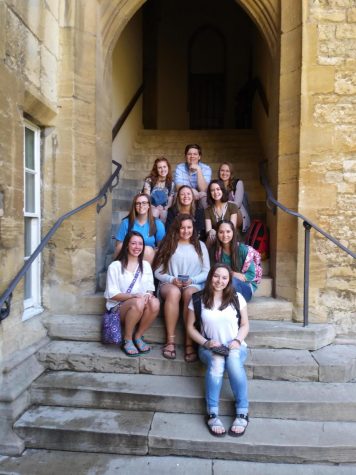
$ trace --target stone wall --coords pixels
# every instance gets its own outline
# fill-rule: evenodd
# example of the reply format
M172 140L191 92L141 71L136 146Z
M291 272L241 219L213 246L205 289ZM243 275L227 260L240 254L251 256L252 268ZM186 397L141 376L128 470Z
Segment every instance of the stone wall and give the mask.
M303 29L303 63L300 149L299 210L354 252L356 248L356 74L356 8L354 0L320 0L311 2L306 0L302 3L304 8ZM356 269L354 260L334 245L321 236L312 232L311 282L311 313L318 319L336 323L339 331L356 330ZM303 232L301 228L300 235L298 298L301 303L302 269L302 246Z

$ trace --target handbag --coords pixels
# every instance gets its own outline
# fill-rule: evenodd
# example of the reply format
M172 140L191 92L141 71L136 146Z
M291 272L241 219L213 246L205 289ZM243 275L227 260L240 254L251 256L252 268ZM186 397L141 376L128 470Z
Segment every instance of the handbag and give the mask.
M155 188L151 193L151 202L153 206L158 206L163 205L161 206L166 206L168 201L168 193L161 189L159 189Z
M120 311L121 301L116 306L110 309L105 311L102 321L101 336L101 340L103 344L111 344L120 345L122 341L122 337L120 315ZM140 272L140 269L138 265L134 277L126 293L131 293L133 287L137 279Z

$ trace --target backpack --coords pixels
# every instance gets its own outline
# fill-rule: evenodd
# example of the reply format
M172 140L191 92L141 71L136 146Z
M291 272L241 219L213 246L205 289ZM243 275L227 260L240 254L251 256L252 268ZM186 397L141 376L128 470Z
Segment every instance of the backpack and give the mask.
M262 260L266 260L269 256L269 234L268 229L265 223L255 218L252 222L248 232L245 239L245 244L252 247L259 252Z
M246 258L242 267L241 272L245 273L253 260L255 267L255 278L252 280L258 284L260 283L262 279L263 271L261 263L261 256L259 252L251 246L247 246L248 249Z
M195 316L195 321L194 325L197 330L201 332L201 318L202 300L201 298L203 294L203 290L197 292L192 295L193 304ZM236 316L238 320L238 328L240 325L241 316L240 311L240 307L239 300L236 294L235 293L232 303L236 310Z

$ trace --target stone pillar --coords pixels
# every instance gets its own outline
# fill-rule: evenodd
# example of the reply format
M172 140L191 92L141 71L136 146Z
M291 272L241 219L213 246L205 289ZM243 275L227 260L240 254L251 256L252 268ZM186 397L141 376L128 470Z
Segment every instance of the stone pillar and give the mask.
M356 160L355 156L356 146L356 105L355 101L356 85L355 77L356 65L355 53L356 47L356 9L353 2L310 2L303 0L303 44L301 128L300 147L300 173L299 210L348 247L355 251L356 245L355 225L356 219ZM354 260L320 235L312 232L311 257L311 281L310 309L312 318L319 321L329 321L337 324L339 332L356 331L356 269ZM298 304L302 304L302 255L300 251L298 259Z

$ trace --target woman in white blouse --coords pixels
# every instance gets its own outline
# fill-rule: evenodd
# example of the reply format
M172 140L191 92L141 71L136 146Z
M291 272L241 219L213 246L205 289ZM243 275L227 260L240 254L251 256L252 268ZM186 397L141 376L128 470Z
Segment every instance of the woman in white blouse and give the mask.
M151 326L159 311L159 301L153 294L155 289L152 270L150 264L143 260L145 246L143 238L141 234L135 231L131 231L126 236L123 242L122 247L116 260L109 265L107 276L106 289L104 295L107 300L106 305L108 310L114 307L120 302L120 320L123 327L123 351L129 356L133 357L150 351L150 347L143 339L144 332Z

